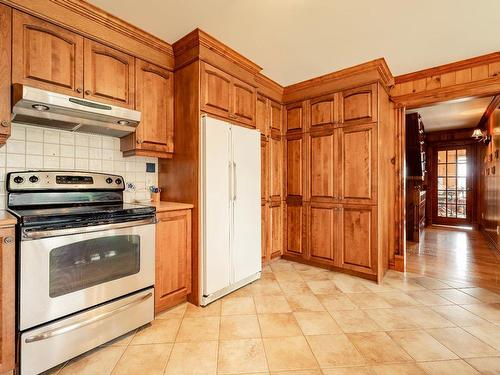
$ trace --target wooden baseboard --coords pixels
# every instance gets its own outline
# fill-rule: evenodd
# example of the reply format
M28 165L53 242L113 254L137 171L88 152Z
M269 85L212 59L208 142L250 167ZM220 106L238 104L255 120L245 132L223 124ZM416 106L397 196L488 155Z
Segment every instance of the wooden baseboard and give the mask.
M405 256L401 255L395 255L394 266L393 270L401 272L405 272L406 265L405 264Z

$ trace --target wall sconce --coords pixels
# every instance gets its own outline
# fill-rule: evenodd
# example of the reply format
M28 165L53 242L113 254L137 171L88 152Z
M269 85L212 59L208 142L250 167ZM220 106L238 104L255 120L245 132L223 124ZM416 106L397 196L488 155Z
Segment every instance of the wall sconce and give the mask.
M482 142L486 144L484 145L488 145L489 144L491 140L491 136L486 134L486 132L483 132L481 129L477 128L473 131L472 138L473 138L477 140L478 142Z

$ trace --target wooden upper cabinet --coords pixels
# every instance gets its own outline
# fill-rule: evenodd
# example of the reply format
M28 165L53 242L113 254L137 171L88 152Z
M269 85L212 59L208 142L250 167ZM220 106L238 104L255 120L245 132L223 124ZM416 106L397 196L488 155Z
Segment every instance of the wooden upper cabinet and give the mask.
M256 129L260 131L262 135L267 136L269 135L268 116L267 103L267 99L261 95L257 95L256 102Z
M347 124L372 122L377 121L377 116L378 112L377 105L377 84L373 84L361 87L360 87L342 92L342 121Z
M332 125L338 123L338 94L332 94L310 100L310 124L311 130L325 126Z
M256 120L256 88L206 63L201 62L201 110L218 116L234 120L247 125L255 126Z
M234 119L242 123L256 127L255 126L255 120L256 92L255 88L233 77L232 79L233 101L232 112L229 117Z
M266 202L269 198L269 165L270 167L269 160L269 141L261 139L261 200Z
M368 124L366 125L357 125L346 127L340 129L341 161L340 175L342 180L341 187L342 199L347 203L367 203L376 204L377 154L377 130L375 124Z
M15 227L8 227L0 228L0 277L1 281L0 288L0 372L3 374L11 371L15 366L15 350L16 334L15 319L16 309L15 304L16 286L15 279L16 271L15 269L16 265L15 261L16 257L15 244Z
M0 78L0 145L5 143L11 132L11 72L11 67L12 57L11 53L12 41L11 37L12 35L12 22L12 9L0 3Z
M342 209L341 221L340 225L342 232L342 241L339 247L340 251L338 256L341 267L360 272L374 275L377 271L377 244L376 234L377 206L345 205Z
M282 130L283 118L282 114L283 110L282 109L282 105L273 101L269 100L269 112L270 128L273 135L278 136L282 134Z
M272 136L269 142L270 148L269 152L270 162L269 174L270 176L269 191L270 199L273 200L278 201L282 200L283 180L283 145L280 137L276 137Z
M155 286L155 312L157 313L179 303L186 298L187 294L191 292L191 210L179 210L181 211L161 212L157 214L156 237Z
M154 152L165 153L173 153L173 92L174 84L173 73L149 63L136 59L136 70L135 74L136 82L136 109L141 112L141 121L136 131L136 147L143 150L150 150Z
M77 97L83 97L83 70L84 38L67 30L21 12L13 10L12 43L12 77L13 83L18 83Z
M310 164L309 173L310 171L309 181L311 201L331 201L338 198L336 183L340 174L338 173L336 159L335 155L337 150L336 141L336 133L333 129L329 131L315 132L310 135L309 159Z
M286 190L287 198L293 196L302 198L303 194L303 139L301 134L297 137L287 137L286 142Z
M135 59L131 56L99 43L85 39L84 58L84 97L87 99L133 109L135 106L135 96L134 92L135 78Z
M286 120L286 131L288 132L292 131L293 132L300 132L304 130L304 126L303 109L302 102L291 104L286 107L285 114Z
M221 70L202 62L200 65L201 67L201 109L207 112L228 118L231 111L232 99L231 76Z

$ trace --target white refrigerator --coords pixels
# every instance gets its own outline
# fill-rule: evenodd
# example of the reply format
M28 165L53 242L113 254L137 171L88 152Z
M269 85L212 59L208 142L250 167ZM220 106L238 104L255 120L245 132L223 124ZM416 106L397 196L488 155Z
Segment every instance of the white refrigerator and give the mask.
M249 129L203 115L201 137L201 157L200 218L200 254L201 305L205 305L259 278L261 271L261 189L260 131Z

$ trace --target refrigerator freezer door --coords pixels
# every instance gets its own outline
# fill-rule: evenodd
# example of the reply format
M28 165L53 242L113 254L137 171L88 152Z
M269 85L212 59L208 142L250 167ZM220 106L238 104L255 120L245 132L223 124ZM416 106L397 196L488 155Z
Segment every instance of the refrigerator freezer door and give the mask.
M230 143L231 131L228 123L208 117L203 117L202 150L202 211L202 251L203 283L202 294L207 296L229 286L230 282L230 228L231 203L230 198L232 193L231 188L232 179L230 174L232 167L230 156Z
M261 188L260 132L238 126L232 126L231 130L232 134L233 176L234 181L233 188L234 207L232 228L233 236L231 255L233 261L232 278L233 282L237 282L261 271Z

